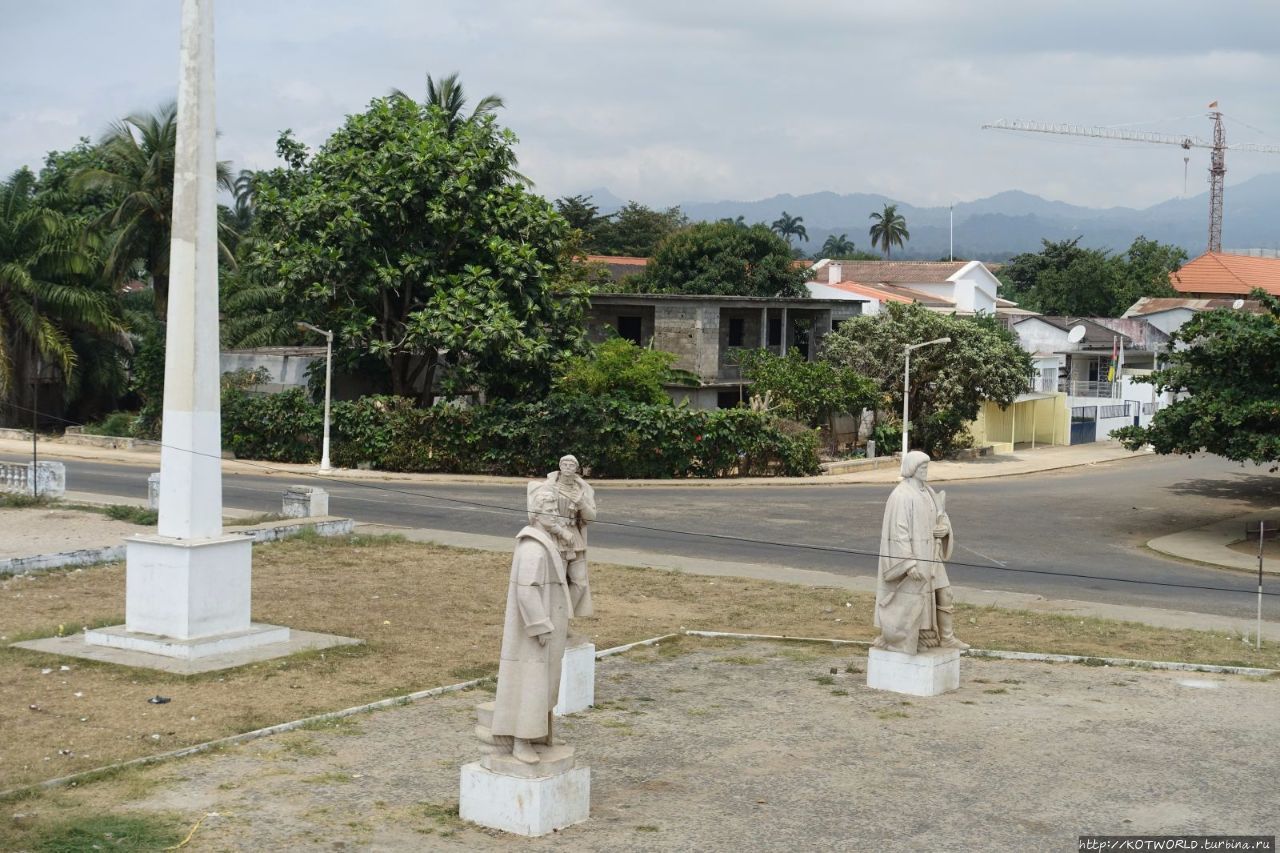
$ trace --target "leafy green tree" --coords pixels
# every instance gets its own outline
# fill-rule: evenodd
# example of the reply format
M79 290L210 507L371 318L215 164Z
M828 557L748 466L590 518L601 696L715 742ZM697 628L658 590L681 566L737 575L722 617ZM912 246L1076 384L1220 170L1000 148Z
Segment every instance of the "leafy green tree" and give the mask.
M593 203L591 196L576 195L558 198L554 203L557 210L570 226L582 232L586 235L593 235L601 222L607 218L600 215L598 206Z
M1059 241L1042 240L1042 252L1019 254L997 273L1005 285L1002 295L1029 309L1050 315L1111 317L1120 315L1141 296L1176 296L1168 276L1179 267L1187 255L1178 247L1159 243L1139 236L1123 255L1111 255L1107 251L1079 247L1080 237Z
M860 415L863 409L874 406L880 397L874 382L852 369L827 360L807 361L796 348L791 350L784 356L778 356L762 348L742 352L741 363L743 377L752 382L752 395L768 395L776 404L775 413L814 427L827 423L833 443L835 434L834 418L842 414Z
M1172 335L1167 364L1143 380L1151 382L1159 392L1173 392L1179 398L1156 413L1148 427L1127 427L1114 433L1128 448L1135 449L1149 443L1160 454L1190 454L1205 451L1239 462L1273 463L1272 472L1277 471L1280 460L1280 299L1259 289L1250 294L1265 308L1263 314L1224 309L1198 313Z
M770 228L785 239L790 247L792 236L803 242L808 242L808 235L803 223L803 216L791 216L784 210L779 218L773 222Z
M671 404L671 399L664 390L666 385L698 386L697 375L672 367L678 356L667 352L638 346L625 338L613 337L592 347L589 353L568 358L557 365L554 389L561 392L592 397L608 396L648 404Z
M67 217L38 203L36 199L36 178L28 169L20 169L0 185L0 398L28 405L27 386L40 362L58 368L64 388L72 398L84 386L78 371L83 351L93 351L94 340L121 341L123 329L112 294L95 275L93 256L86 252L79 231ZM106 365L90 365L91 371L105 369ZM3 415L13 420L15 414L10 410Z
M585 247L599 254L650 258L664 240L687 224L687 219L678 206L656 211L634 201L629 201L626 205L600 225L594 236L594 242Z
M911 239L904 217L897 212L897 205L886 204L880 213L871 213L869 217L873 222L869 230L869 234L873 247L879 245L887 260L891 255L891 248L895 246L902 247L905 241Z
M732 218L727 217L719 219L718 222L725 223L744 229L751 227L745 222L745 218L742 214Z
M1014 337L992 317L960 317L932 312L918 304L888 303L882 315L858 317L847 321L825 339L824 357L872 379L882 394L882 408L901 412L904 346L948 336L952 342L914 351L911 363L911 438L914 446L936 456L965 445L968 438L967 425L976 418L985 399L1006 407L1030 388L1031 359Z
M646 266L645 272L627 281L638 292L800 297L808 294L804 287L806 271L792 264L790 248L784 240L762 225L742 229L733 224L703 222L692 225L676 233L661 244Z
M79 191L103 191L116 200L115 205L99 217L97 226L111 235L105 264L108 277L119 284L139 273L149 275L154 292L157 314L163 316L167 304L177 118L176 104L170 103L151 113L135 114L112 126L98 148L102 164L87 167L77 175L73 185ZM233 188L227 163L218 163L217 180L220 187L229 191ZM224 226L219 242L220 256L234 264L232 253L223 239L229 232Z
M832 258L841 258L857 250L853 241L849 239L846 233L838 235L829 235L821 246L820 253L823 257Z
M279 304L321 327L336 329L337 355L347 367L375 362L395 394L429 402L442 362L450 368L441 378L447 392L482 387L493 397L538 393L549 387L552 363L581 347L585 288L562 281L574 250L573 232L547 201L529 193L514 176L514 136L485 114L453 127L448 113L434 103L423 106L403 97L376 98L365 111L351 116L313 156L286 132L277 146L288 166L260 175L256 183L257 226L247 273L263 284L277 283L282 292Z

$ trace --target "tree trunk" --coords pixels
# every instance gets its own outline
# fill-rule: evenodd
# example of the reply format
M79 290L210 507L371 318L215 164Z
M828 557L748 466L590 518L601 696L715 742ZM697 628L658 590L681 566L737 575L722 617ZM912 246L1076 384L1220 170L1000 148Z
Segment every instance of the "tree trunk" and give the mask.
M169 275L153 274L152 279L154 309L157 317L161 322L165 322L167 317L167 305L169 289Z

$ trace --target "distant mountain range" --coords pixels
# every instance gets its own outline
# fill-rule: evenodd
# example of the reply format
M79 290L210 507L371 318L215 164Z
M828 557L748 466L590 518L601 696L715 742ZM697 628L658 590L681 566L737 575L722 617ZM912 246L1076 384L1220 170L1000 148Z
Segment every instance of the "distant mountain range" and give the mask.
M998 261L1022 252L1040 250L1042 238L1058 240L1082 236L1082 245L1122 251L1139 235L1184 247L1192 258L1203 252L1207 241L1208 193L1188 198L1175 198L1144 209L1118 207L1095 209L1050 200L1012 189L983 199L955 204L955 256ZM920 259L946 258L948 251L948 207L919 207L878 194L821 192L797 196L784 194L757 201L688 202L679 205L692 220L744 217L747 222L773 222L784 211L802 218L810 239L802 247L815 252L830 234L846 234L860 249L869 250L869 213L880 211L885 204L896 203L911 233L911 239L897 257ZM1223 242L1224 248L1280 248L1280 177L1280 173L1259 176L1225 188ZM586 191L604 213L613 212L626 203L605 188Z

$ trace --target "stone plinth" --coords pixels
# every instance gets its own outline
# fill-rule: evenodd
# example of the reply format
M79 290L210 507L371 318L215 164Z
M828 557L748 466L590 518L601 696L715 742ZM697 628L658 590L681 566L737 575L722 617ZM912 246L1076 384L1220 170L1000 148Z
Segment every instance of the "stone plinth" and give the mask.
M160 502L160 472L153 472L148 475L148 508L152 510L158 510Z
M567 647L563 654L558 700L553 712L558 716L562 716L579 712L585 710L594 704L595 655L596 649L594 643L584 642Z
M934 696L959 688L960 650L943 648L926 649L914 655L873 648L868 653L867 684L869 688L920 696Z
M588 819L590 806L590 768L575 766L572 746L537 746L541 761L537 764L524 764L510 755L488 754L479 761L464 765L461 771L459 813L461 818L484 826L528 837L542 836Z
M289 486L284 492L282 499L282 515L288 518L322 517L328 515L329 497L328 492L322 488L299 485Z

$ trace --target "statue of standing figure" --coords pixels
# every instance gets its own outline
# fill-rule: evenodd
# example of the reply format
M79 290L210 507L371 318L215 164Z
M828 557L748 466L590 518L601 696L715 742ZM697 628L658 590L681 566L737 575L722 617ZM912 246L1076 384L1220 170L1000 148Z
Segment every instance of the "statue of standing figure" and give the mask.
M585 523L595 517L594 491L577 473L577 459L567 455L545 481L530 483L527 492L528 525L519 531L511 569L496 694L490 726L482 737L525 764L538 764L541 760L535 745L548 747L557 744L553 734L553 710L558 698L562 663L571 617L592 613L586 563Z
M954 635L954 601L944 561L950 559L954 546L954 535L945 506L945 492L936 492L927 483L929 456L922 451L912 451L903 456L900 480L887 502L882 528L874 624L882 631L873 643L873 647L915 655L920 647L970 648Z

